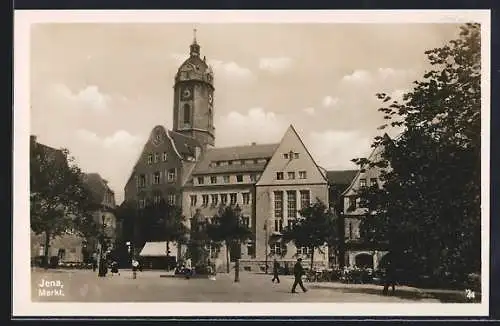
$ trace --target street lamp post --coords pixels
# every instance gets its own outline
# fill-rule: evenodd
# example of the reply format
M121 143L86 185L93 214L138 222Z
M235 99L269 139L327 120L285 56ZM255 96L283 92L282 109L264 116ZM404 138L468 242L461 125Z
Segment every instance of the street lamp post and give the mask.
M105 248L105 233L104 235L105 229L105 215L102 215L101 218L102 222L101 229L101 234L99 244L100 249L99 247L98 271L98 275L102 277L105 276L105 267L103 263L104 259L103 258L103 252Z
M240 257L241 245L239 239L238 240L237 238L236 243L238 249L236 258L235 263L235 277L234 282L239 282L239 263ZM237 224L239 227L240 221L241 208L238 206L236 206L235 211L237 219Z
M268 219L266 219L264 224L265 236L265 274L268 274Z

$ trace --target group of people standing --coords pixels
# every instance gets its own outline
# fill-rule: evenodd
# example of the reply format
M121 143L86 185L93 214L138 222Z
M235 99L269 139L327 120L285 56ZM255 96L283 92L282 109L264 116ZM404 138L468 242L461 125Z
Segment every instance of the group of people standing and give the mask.
M297 285L299 285L304 293L308 291L304 286L303 284L302 277L305 273L305 271L302 265L302 258L298 258L296 263L295 263L293 271L294 275L294 282L292 286L291 293L297 293L296 290ZM275 281L280 284L279 273L279 268L280 268L279 264L276 259L274 259L273 264L273 276L272 280L273 284Z
M397 279L394 266L389 261L384 269L385 273L383 283L383 288L382 292L384 296L389 294L389 288L392 288L391 294L395 293L396 278ZM303 285L302 276L305 275L305 271L302 265L302 259L298 258L294 266L293 272L294 276L294 282L292 286L291 293L297 293L296 290L297 285L299 285L304 293L308 291ZM272 283L276 282L280 284L279 272L280 266L277 260L275 258L273 264L273 274Z

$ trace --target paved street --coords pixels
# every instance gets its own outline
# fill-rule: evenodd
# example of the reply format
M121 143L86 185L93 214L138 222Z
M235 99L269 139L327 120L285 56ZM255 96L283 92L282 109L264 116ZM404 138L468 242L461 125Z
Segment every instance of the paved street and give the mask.
M451 301L445 297L457 296L455 291L438 291L438 295L407 287L400 287L395 296L381 296L381 286L369 285L349 285L337 283L304 283L309 290L305 293L291 294L290 289L294 279L290 276L281 276L281 284L272 284L270 275L241 272L241 280L238 284L233 282L234 275L218 274L216 280L202 279L191 279L175 278L162 271L146 271L138 274L138 278L133 280L131 271L127 270L121 271L121 275L98 278L96 274L88 270L52 270L46 271L38 269L32 271L32 301L106 302L258 302L408 302L412 303L423 302L427 303ZM39 285L42 279L51 283L45 290L57 290L53 293L64 295L44 296L42 289Z

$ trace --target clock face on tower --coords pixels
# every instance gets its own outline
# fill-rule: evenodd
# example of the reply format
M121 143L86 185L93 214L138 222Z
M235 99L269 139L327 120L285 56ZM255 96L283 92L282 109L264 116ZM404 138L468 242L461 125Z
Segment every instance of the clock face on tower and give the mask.
M192 91L188 88L186 87L181 90L181 97L184 101L185 100L191 99L192 95Z

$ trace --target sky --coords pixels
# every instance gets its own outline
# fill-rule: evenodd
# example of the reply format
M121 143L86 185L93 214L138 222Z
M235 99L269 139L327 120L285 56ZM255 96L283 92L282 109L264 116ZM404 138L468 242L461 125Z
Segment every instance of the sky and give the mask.
M444 45L458 35L459 25L449 23L437 24L216 24L63 23L52 24L32 24L30 47L30 66L31 132L41 143L58 148L67 148L84 172L100 174L115 192L117 204L123 200L123 189L153 127L159 124L172 129L173 86L175 74L181 62L187 58L193 38L193 28L197 28L197 40L201 47L201 53L213 67L215 78L215 109L216 147L279 142L289 125L293 124L318 164L329 170L356 169L351 159L368 155L373 137L381 134L377 127L383 124L383 115L376 109L381 105L374 95L379 92L392 93L396 99L412 88L412 82L420 79L429 67L424 51Z

